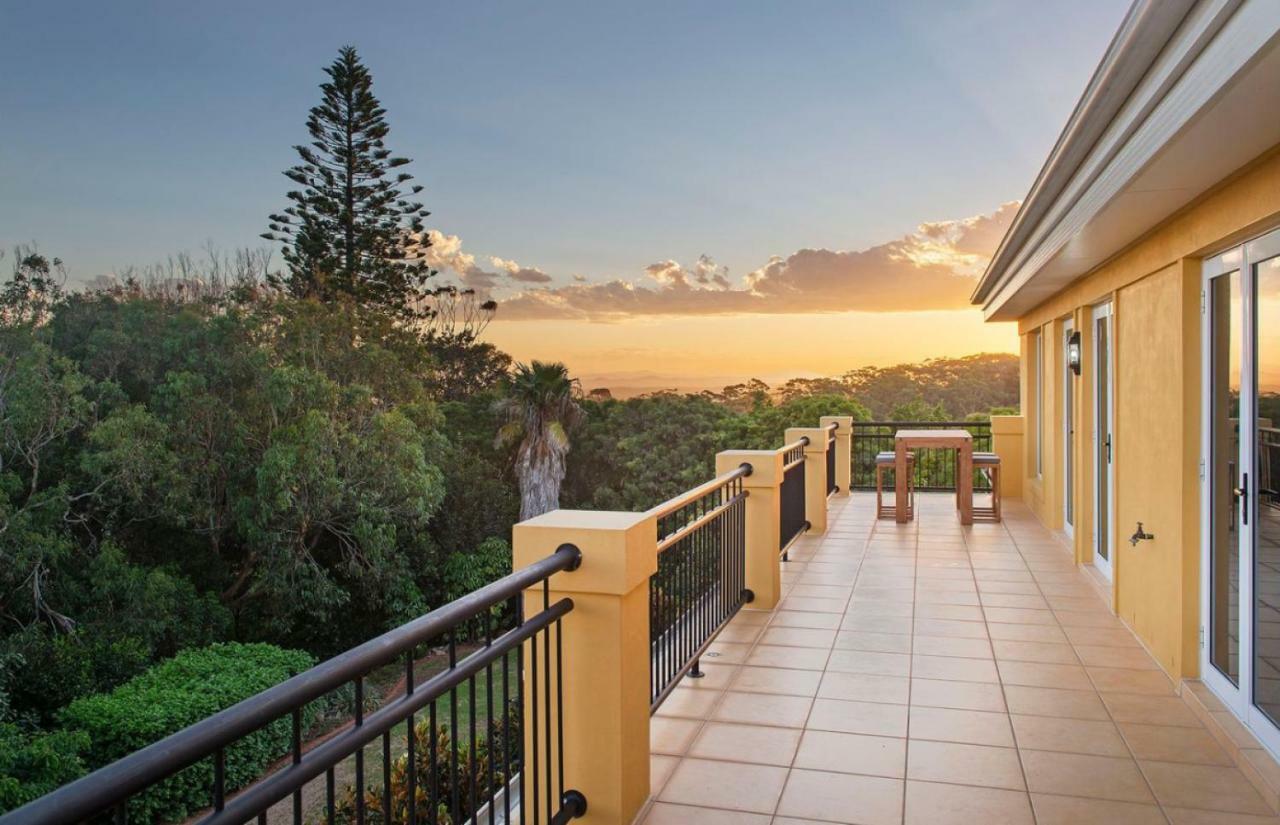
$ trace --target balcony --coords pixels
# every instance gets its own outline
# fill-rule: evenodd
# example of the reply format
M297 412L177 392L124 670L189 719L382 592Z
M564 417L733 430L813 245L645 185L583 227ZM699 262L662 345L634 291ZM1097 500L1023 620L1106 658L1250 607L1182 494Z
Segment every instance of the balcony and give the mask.
M1214 823L1271 821L1272 811L1129 631L1111 614L1086 574L1076 568L1066 547L1018 502L1008 502L1003 523L959 527L952 494L921 494L915 521L907 526L874 519L874 495L858 493L831 502L828 533L799 539L782 574L782 598L775 611L742 610L703 656L701 679L684 679L657 713L652 725L651 800L640 820L645 825L716 823L795 825L810 822L869 823Z
M1271 797L1264 798L1129 630L1110 613L1092 579L1075 567L1068 548L1015 500L1006 500L1003 522L960 525L954 492L919 492L912 521L876 520L875 495L865 491L867 462L897 425L824 418L818 427L791 429L779 449L721 452L715 478L645 513L554 511L514 527L514 573L0 818L2 825L77 822L111 811L117 821L174 821L154 814L173 781L207 794L199 822L545 823L802 825L806 823L1257 823L1275 820ZM303 715L319 698L349 690L350 724L321 740L304 744ZM230 772L230 757L267 726L287 734L265 773ZM376 669L403 662L405 691L367 710L364 679ZM1016 466L1019 430L1005 425L968 424L978 442ZM917 487L944 491L956 481L947 455L919 455ZM448 664L419 678L414 672L424 649Z

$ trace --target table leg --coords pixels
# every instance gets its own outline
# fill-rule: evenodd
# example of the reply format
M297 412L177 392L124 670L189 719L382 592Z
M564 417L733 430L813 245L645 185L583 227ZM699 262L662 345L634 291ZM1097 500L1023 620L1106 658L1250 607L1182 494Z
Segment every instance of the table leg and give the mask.
M907 449L902 439L895 439L895 520L899 523L906 523L908 519Z
M959 450L957 487L959 495L960 519L962 525L971 525L973 521L973 457L971 444L964 444Z

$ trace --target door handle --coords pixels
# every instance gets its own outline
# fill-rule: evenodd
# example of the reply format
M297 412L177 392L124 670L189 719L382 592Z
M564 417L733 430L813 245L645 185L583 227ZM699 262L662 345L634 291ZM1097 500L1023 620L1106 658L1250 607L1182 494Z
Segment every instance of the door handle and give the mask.
M1111 434L1108 433L1105 440L1105 444L1108 464L1112 464L1112 441Z
M1236 498L1241 500L1242 513L1244 526L1249 524L1249 513L1248 474L1244 473L1242 476L1241 486L1233 488L1232 493Z

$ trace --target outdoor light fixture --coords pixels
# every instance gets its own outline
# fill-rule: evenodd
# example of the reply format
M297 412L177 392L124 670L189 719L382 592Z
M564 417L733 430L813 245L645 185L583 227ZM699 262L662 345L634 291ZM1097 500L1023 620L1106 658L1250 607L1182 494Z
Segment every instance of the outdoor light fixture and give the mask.
M1081 363L1082 359L1081 350L1081 337L1079 331L1073 331L1067 342L1067 362L1070 369L1075 375L1079 376L1081 372Z

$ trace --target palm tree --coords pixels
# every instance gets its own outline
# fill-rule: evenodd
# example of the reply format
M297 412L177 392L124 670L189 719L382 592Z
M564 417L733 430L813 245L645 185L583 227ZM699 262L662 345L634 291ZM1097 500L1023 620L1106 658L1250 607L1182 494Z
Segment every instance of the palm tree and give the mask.
M565 458L570 448L568 431L583 418L584 412L577 402L580 392L579 382L569 376L567 367L562 363L545 363L534 360L529 364L517 364L506 384L506 395L496 403L495 410L504 422L497 434L497 444L501 446L519 442L515 466L521 497L521 521L558 508L560 488L566 472Z

